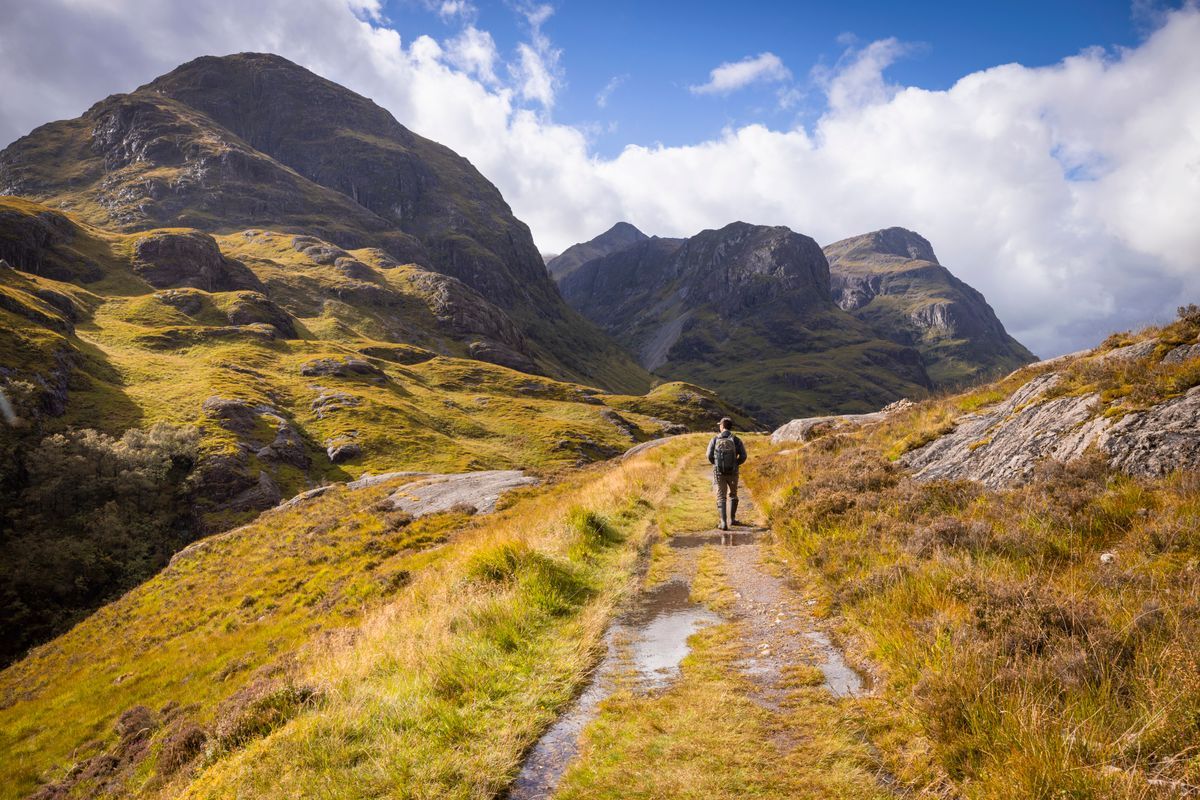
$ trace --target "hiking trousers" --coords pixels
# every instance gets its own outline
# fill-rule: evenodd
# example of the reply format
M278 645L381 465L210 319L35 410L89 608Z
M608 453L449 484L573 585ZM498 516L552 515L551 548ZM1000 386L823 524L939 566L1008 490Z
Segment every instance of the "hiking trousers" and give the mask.
M730 501L737 501L738 497L738 472L734 471L733 473L726 475L714 472L713 480L713 484L718 504L724 507L727 495Z

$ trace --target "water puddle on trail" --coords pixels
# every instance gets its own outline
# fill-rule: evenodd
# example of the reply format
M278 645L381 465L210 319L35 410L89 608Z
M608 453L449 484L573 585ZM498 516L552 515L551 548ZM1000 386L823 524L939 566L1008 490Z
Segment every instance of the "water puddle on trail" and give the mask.
M534 800L551 797L567 766L578 752L580 733L597 714L599 703L611 694L617 679L630 680L637 692L665 688L678 676L680 663L689 651L688 638L703 627L721 621L716 614L690 600L688 582L676 579L647 590L638 599L634 608L617 620L605 634L606 654L582 694L542 737L530 752L507 797L511 800Z
M813 629L804 634L821 655L823 660L817 665L825 677L825 685L835 697L850 697L861 695L864 689L861 677L845 660L840 652L823 632Z

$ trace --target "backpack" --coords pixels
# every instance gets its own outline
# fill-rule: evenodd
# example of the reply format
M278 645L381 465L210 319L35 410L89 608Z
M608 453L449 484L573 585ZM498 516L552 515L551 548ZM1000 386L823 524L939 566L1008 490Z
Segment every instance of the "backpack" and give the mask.
M734 436L722 437L718 436L715 440L714 453L714 466L717 472L723 475L733 474L737 469L737 450Z

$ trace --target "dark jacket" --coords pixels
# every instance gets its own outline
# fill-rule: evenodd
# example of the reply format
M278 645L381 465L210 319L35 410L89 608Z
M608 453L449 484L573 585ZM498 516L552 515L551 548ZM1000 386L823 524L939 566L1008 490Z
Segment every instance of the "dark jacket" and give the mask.
M718 438L732 437L734 441L735 445L737 464L739 467L747 458L747 452L740 438L728 431L721 431L718 435L714 436L710 442L707 449L707 458L710 464L713 464L715 469L715 446Z

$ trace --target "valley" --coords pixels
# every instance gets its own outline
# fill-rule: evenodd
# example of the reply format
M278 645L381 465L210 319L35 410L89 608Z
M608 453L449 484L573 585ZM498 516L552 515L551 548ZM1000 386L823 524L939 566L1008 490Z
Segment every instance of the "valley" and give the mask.
M650 236L626 221L545 259L496 186L461 155L410 130L377 103L276 54L202 56L72 118L41 125L0 154L0 800L99 798L845 798L1180 797L1200 793L1200 537L1200 309L1188 304L1162 324L1110 334L1091 349L1043 361L1010 335L982 294L954 275L920 233L892 226L824 245L792 228L735 221L681 238ZM739 527L718 531L705 445L723 416L746 443Z

